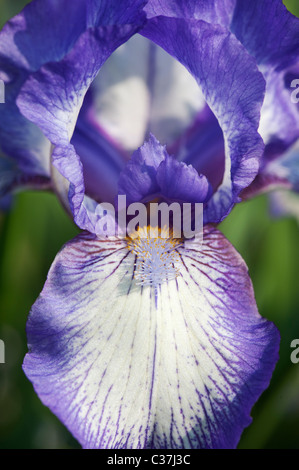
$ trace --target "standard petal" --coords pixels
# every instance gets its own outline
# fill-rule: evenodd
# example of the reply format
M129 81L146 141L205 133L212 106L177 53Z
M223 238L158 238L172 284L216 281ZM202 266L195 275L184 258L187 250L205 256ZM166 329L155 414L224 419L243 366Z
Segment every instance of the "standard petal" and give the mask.
M195 2L192 0L184 0L183 2L180 0L149 0L145 8L147 15L149 18L160 15L179 18L190 19L200 19L215 24L219 24L226 27L230 24L233 13L236 0L198 0Z
M204 105L204 100L196 82L190 74L180 63L151 41L139 35L134 35L113 54L106 62L91 86L92 98L92 106L96 117L101 127L130 153L143 144L149 133L154 134L161 143L169 145L183 132L189 127L197 113Z
M120 3L118 0L76 0L76 4L69 0L33 0L23 10L6 24L1 32L0 54L27 71L36 71L44 64L62 59L73 47L79 38L88 28L121 24L140 24L142 6L146 4L144 0L125 0Z
M89 112L93 117L93 121L99 123L98 133L105 131L119 144L130 152L141 146L151 132L163 144L165 144L169 154L194 166L199 172L206 175L216 189L222 181L224 170L224 142L222 132L217 120L205 102L199 87L192 75L174 58L151 41L139 35L135 35L127 43L122 45L105 63L90 88Z
M246 48L256 59L258 64L263 67L272 67L280 70L293 64L298 61L298 53L299 47L298 42L299 20L288 11L281 0L253 0L249 2L245 0L236 0L236 6L231 26L231 29Z
M178 248L181 263L180 276L163 284L158 288L137 285L134 279L134 257L123 240L100 240L90 235L81 235L65 246L55 259L42 292L32 309L27 326L29 350L24 362L24 370L44 404L48 406L69 429L85 448L230 448L236 446L243 428L250 423L250 410L262 391L268 386L277 357L279 339L277 329L258 314L250 281L245 263L221 233L207 227L201 251Z
M40 61L35 66L36 73L30 75L22 89L22 93L18 100L18 105L25 116L40 127L48 138L55 144L71 137L80 107L84 96L88 88L101 66L113 51L139 29L145 20L141 10L144 4L144 0L125 1L120 4L115 0L109 2L109 9L107 2L98 0L79 1L74 9L72 2L66 1L59 3L49 0L46 5L41 8L36 1L34 11L25 10L29 13L24 17L16 17L20 22L25 23L17 35L18 39L28 38L29 45L38 39L34 36L34 27L27 28L27 17L40 32L38 37L42 44L43 34L48 38L41 47L46 59L36 47L26 47L24 54L31 55L33 50ZM54 29L49 22L49 13L46 6L52 11L53 7L62 24L57 25L54 18ZM70 21L69 10L75 15L76 21ZM16 43L16 33L12 36ZM69 26L64 28L64 23ZM60 40L57 42L57 34Z
M54 116L63 123L71 127L76 120L72 117L70 107L76 114L76 106L80 100L79 84L74 79L82 80L84 85L91 70L81 74L77 70L81 63L74 52L74 72L69 74L67 59L58 71L53 63L62 60L72 49L76 43L83 44L82 35L86 38L86 31L93 27L97 28L102 27L110 31L116 23L120 25L130 23L137 28L142 21L141 9L144 4L143 0L125 1L120 4L115 0L108 2L104 0L78 0L75 5L69 0L35 0L25 7L23 11L8 22L0 33L0 77L5 83L5 105L1 105L0 139L3 152L18 163L18 171L33 179L36 175L40 177L50 177L50 144L38 127L31 123L21 115L16 105L16 100L23 85L28 80L27 92L30 96L28 100L32 99L41 114L39 121L37 109L31 114L33 107L27 103L28 119L44 130L40 124L52 121L54 128L52 132L45 132L49 137L65 135L65 129L58 129ZM48 102L45 102L46 92L39 89L31 74L37 73L38 86L42 84L49 87ZM52 63L53 76L47 69L39 73L37 72L45 63ZM87 52L87 44L82 56L87 55L92 64L94 57L92 51ZM49 74L55 83L57 96L51 87ZM65 79L71 79L71 85L67 87L61 75L65 74ZM113 47L117 47L117 33L114 29ZM124 40L129 37L124 32ZM64 119L63 110L68 115ZM102 55L109 54L105 49ZM94 48L95 56L99 56ZM107 49L102 40L102 46ZM42 109L43 103L47 109ZM123 25L122 31L126 29Z
M84 30L84 23L86 15L86 6L84 1L78 0L76 9L66 0L59 2L52 0L35 0L25 7L23 11L8 22L0 33L0 78L5 82L5 104L0 106L1 119L0 124L0 136L1 148L6 155L14 160L16 168L16 176L22 175L32 179L36 176L50 178L50 143L44 136L41 130L21 115L16 104L17 97L22 86L31 72L35 71L43 64L50 60L57 60L63 56Z
M17 100L18 105L21 111L27 118L40 127L47 138L58 148L54 150L53 158L56 167L70 183L70 192L69 196L71 208L77 208L73 214L76 223L82 228L90 230L89 220L95 216L89 210L90 204L82 206L85 191L83 169L78 156L73 156L74 148L69 144L86 91L98 72L103 63L116 48L131 37L143 24L145 15L141 10L144 3L143 0L137 0L133 2L125 1L120 6L118 1L109 2L109 9L106 1L88 1L85 6L86 10L83 16L85 27L73 42L71 33L68 48L64 48L64 53L60 58L55 56L55 61L50 61L36 72L30 75L23 86ZM73 166L69 164L68 155L72 155ZM47 31L48 20L44 25ZM115 179L112 178L112 184L115 185ZM111 197L111 189L107 197ZM85 220L87 225L81 226ZM76 181L74 186L74 174Z
M198 20L185 20L174 18L157 17L150 20L142 31L144 35L155 42L180 61L192 74L199 84L207 103L217 118L223 132L226 154L225 169L222 183L208 205L208 209L206 213L206 222L218 222L224 218L238 199L239 192L251 183L257 173L260 159L263 153L263 142L257 131L260 116L259 112L263 101L265 84L262 76L257 69L254 59L248 54L244 48L233 36L220 26L211 24Z
M73 48L61 61L48 63L37 72L29 77L22 89L17 102L22 113L30 120L39 126L53 144L69 141L73 133L77 118L86 92L102 65L112 52L130 37L138 27L134 25L117 25L115 26L105 26L94 28L90 28L81 35Z

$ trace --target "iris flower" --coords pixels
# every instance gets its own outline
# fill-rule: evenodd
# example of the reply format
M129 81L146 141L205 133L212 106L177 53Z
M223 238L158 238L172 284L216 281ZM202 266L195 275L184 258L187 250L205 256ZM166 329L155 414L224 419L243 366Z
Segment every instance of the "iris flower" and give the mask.
M32 308L27 325L29 351L24 360L24 370L43 403L50 408L86 448L231 448L237 445L243 429L249 425L252 406L269 383L278 356L279 336L276 327L258 314L251 282L244 261L216 227L242 199L277 183L294 187L283 160L299 136L298 107L290 100L292 78L298 72L298 22L278 0L247 1L107 0L35 0L5 26L0 36L0 69L6 88L6 104L1 109L0 135L3 154L1 188L3 194L19 185L52 188L83 233L65 245L52 264L45 286ZM136 232L136 238L99 237L101 202L115 203L117 195L126 195L127 203L158 201L203 203L204 235L201 247L188 247L174 238L165 241L158 229L155 248L149 239L146 246ZM269 167L275 160L276 169Z

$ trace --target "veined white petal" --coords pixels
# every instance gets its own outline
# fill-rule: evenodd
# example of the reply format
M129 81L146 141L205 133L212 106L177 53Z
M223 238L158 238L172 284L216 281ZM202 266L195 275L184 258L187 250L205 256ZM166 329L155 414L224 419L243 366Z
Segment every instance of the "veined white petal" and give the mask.
M202 251L177 249L181 262L180 276L155 287L138 285L134 279L135 257L128 249L125 242L116 240L100 241L90 236L80 236L65 247L55 260L43 291L33 308L28 324L29 345L30 351L24 362L24 369L42 400L67 426L84 447L102 448L228 448L236 445L243 429L250 421L250 409L260 394L268 385L277 356L277 332L274 326L259 316L255 304L251 284L243 260L219 232L213 229L206 231Z

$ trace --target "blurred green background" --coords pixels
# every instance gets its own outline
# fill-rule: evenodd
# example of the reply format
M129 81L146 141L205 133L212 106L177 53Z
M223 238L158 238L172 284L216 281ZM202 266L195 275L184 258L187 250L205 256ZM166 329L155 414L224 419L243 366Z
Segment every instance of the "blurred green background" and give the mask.
M27 350L25 328L27 315L43 286L50 266L56 254L65 242L72 238L78 231L62 209L54 196L47 193L26 192L16 195L12 211L0 214L0 337L6 344L6 364L0 364L0 448L79 448L78 444L54 415L42 405L22 371L22 360ZM239 448L299 448L299 364L292 364L290 360L290 342L299 336L299 222L291 218L272 219L269 213L268 196L263 196L237 206L221 226L222 231L239 251L247 263L254 286L257 302L261 315L275 322L281 333L280 359L269 387L255 406L252 413L253 424L244 431ZM0 0L0 27L29 1L20 0ZM284 2L291 11L299 16L299 0Z

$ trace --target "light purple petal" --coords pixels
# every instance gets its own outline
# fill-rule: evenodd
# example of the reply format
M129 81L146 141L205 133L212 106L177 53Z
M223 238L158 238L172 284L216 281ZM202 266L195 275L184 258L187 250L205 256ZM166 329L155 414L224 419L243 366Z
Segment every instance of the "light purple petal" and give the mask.
M250 409L268 384L276 361L279 340L276 328L257 313L251 282L244 262L223 235L207 227L201 251L177 248L181 263L179 278L163 283L159 288L139 285L134 279L135 268L134 257L123 240L100 240L90 235L81 235L66 245L55 259L42 292L32 309L27 326L29 350L24 362L24 370L44 404L50 408L68 428L85 448L231 448L237 445L241 432L251 422Z
M69 53L83 33L88 29L94 27L109 26L117 24L140 24L141 16L141 8L145 4L145 0L125 0L120 3L118 0L76 0L76 4L69 0L34 0L27 5L21 13L17 15L5 25L1 33L0 55L6 57L23 69L29 71L37 71L44 64L60 60Z
M75 9L70 1L64 0L59 2L52 0L35 0L25 7L23 11L8 22L0 33L0 77L5 83L5 104L0 105L1 118L0 123L0 141L3 152L16 162L18 172L25 177L29 178L50 176L50 144L39 129L21 115L16 105L17 96L23 84L31 72L35 71L43 64L51 60L57 60L64 56L77 39L86 26L86 1L78 0Z
M86 31L90 28L103 28L110 34L116 22L124 34L123 39L130 37L124 33L126 23L131 23L135 29L142 23L142 15L140 11L144 3L143 0L125 1L120 4L115 0L77 0L75 4L68 0L35 0L25 7L23 11L6 24L0 34L0 78L5 81L5 104L0 106L1 117L0 128L0 139L3 152L17 163L17 172L32 180L37 176L41 178L50 177L50 144L41 131L38 126L56 143L58 138L66 135L65 129L61 128L56 119L62 124L73 126L76 118L71 116L72 112L76 113L79 109L72 109L79 104L82 91L78 82L88 80L91 70L84 72L85 67L82 60L83 72L79 73L78 47L84 47L83 57L88 56L91 69L94 65L94 54L100 60L95 48L87 53L88 34ZM22 109L22 102L28 112L26 117L37 125L37 127L21 115L16 105L16 101L21 88L27 80L27 104L20 98L19 104ZM58 71L53 62L62 61L77 44L77 56L73 51L73 74L68 67L69 63L67 59ZM120 43L115 29L111 46L113 50ZM53 125L52 131L47 132L42 125L48 123ZM102 57L106 57L109 51L103 42ZM45 63L50 63L49 70L46 66L42 72L37 72ZM48 90L41 89L43 85L48 86ZM57 87L55 96L53 85ZM92 43L92 32L89 39ZM62 116L65 110L67 116ZM68 81L67 87L64 78ZM53 74L50 78L50 70ZM101 44L97 44L98 49Z
M161 194L167 198L172 200L190 202L205 202L207 198L211 193L209 183L206 177L198 174L198 172L190 165L187 166L185 163L176 161L173 157L167 156L163 162L159 166L157 172L157 182L161 190Z
M101 66L113 51L139 29L144 21L144 15L141 11L143 0L137 0L133 2L122 2L121 7L117 1L109 2L83 2L85 13L78 11L78 15L82 15L84 29L73 31L69 36L68 48L60 58L55 56L55 62L49 62L40 68L37 72L30 75L22 89L17 101L19 107L25 116L40 127L49 140L58 147L53 156L56 167L70 183L70 206L76 211L73 213L75 221L81 228L90 229L90 223L82 227L83 222L93 218L94 214L89 212L86 205L81 206L85 192L82 165L77 157L71 158L74 166L70 165L67 157L74 154L74 148L69 144L86 91L98 72ZM45 31L49 25L43 17ZM73 33L77 34L76 41L72 41ZM38 27L42 28L42 21ZM112 178L112 185L116 180ZM61 14L65 15L62 9Z
M187 70L176 60L151 41L139 35L135 35L119 48L105 63L91 86L93 113L101 127L119 144L130 153L143 144L150 133L154 134L161 143L169 145L183 132L188 128L196 114L204 106L204 101L197 83Z
M175 57L189 70L199 83L207 103L218 120L224 135L226 155L225 171L223 181L218 190L209 203L206 215L206 222L218 222L224 218L237 200L239 192L249 185L256 176L263 151L263 143L257 131L259 123L259 113L263 99L264 91L264 81L262 76L258 71L254 60L234 37L220 26L214 25L201 21L159 17L149 21L142 33L162 47L169 53Z
M134 153L127 165L121 174L119 181L119 189L118 194L125 194L128 205L134 202L154 200L157 197L184 202L205 202L207 197L211 195L211 188L205 176L199 174L192 166L176 160L167 153L166 148L159 143L152 134L148 141Z
M41 68L38 72L32 74L23 87L17 102L23 114L30 120L38 125L53 144L69 141L73 133L79 111L82 105L83 99L88 88L102 65L112 52L135 32L138 27L129 25L106 26L95 28L90 28L82 34L71 51L61 61L49 63Z
M267 84L265 101L262 110L260 131L266 143L279 140L290 146L299 136L299 105L292 102L291 97L293 90L291 86L292 78L298 78L299 68L299 19L292 15L283 4L281 0L237 0L234 15L231 26L231 30L253 56L264 75Z

